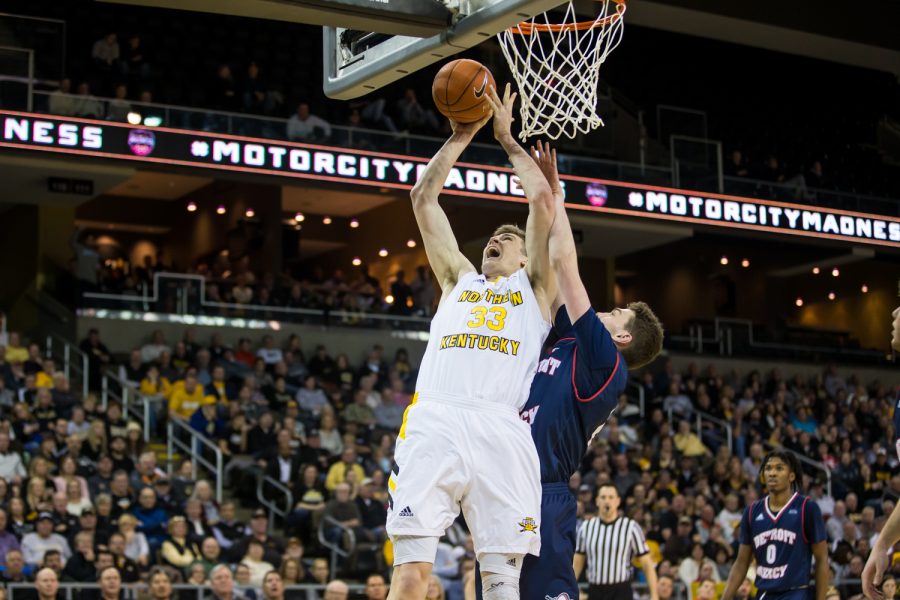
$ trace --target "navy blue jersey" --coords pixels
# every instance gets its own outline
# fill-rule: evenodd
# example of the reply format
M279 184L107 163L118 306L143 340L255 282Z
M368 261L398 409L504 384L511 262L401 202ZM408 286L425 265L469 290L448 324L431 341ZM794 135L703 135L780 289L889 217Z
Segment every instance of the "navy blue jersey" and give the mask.
M782 592L807 586L810 582L812 562L812 545L827 539L822 514L816 502L796 492L776 515L769 508L769 497L758 500L745 509L740 528L740 543L751 546L757 563L755 586L762 592Z
M540 461L542 483L566 482L577 469L595 430L607 420L617 404L619 394L625 389L628 377L625 362L608 332L591 308L572 324L564 306L557 311L554 328L559 338L541 358L528 398L520 416L531 425L533 437Z

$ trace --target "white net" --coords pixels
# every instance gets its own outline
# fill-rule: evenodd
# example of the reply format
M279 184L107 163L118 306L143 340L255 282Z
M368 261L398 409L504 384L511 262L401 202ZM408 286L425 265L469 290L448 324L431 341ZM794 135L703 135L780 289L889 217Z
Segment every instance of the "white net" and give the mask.
M597 109L600 66L621 41L623 30L624 0L598 0L600 12L593 21L579 22L571 0L568 4L562 21L545 13L498 34L499 42L517 83L520 97L521 139L540 135L555 139L563 135L573 138L580 132L587 133L604 124Z

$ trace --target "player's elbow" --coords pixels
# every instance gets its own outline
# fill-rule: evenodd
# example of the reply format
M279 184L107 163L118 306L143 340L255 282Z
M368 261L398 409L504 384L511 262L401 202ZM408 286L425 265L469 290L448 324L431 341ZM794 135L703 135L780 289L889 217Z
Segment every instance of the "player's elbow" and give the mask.
M563 271L572 267L573 265L577 267L577 252L574 246L566 247L560 247L551 243L549 253L550 265L553 270L557 272Z

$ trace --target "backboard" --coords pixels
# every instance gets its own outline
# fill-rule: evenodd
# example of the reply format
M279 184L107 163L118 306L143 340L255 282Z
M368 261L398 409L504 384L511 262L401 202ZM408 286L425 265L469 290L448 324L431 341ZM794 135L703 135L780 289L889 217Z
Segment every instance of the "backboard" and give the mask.
M501 31L535 15L548 11L561 4L564 0L430 0L441 3L450 13L450 23L440 32L430 36L393 35L379 30L377 25L368 31L350 28L353 26L325 26L323 38L323 88L327 96L336 99L352 99L376 90L411 73L485 41ZM398 0L376 0L388 6Z

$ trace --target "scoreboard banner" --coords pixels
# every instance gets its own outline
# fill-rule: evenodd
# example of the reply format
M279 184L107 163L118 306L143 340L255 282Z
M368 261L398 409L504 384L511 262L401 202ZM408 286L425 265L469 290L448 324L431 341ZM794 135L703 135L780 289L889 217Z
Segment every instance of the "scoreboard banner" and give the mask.
M94 120L0 111L0 147L163 165L188 167L358 185L409 190L415 183L427 164L428 158L168 128L151 128ZM851 242L900 247L900 217L862 213L809 205L692 191L568 175L562 176L567 206L572 209L709 226L813 237ZM517 178L510 168L457 162L445 184L446 194L524 203L526 198Z

